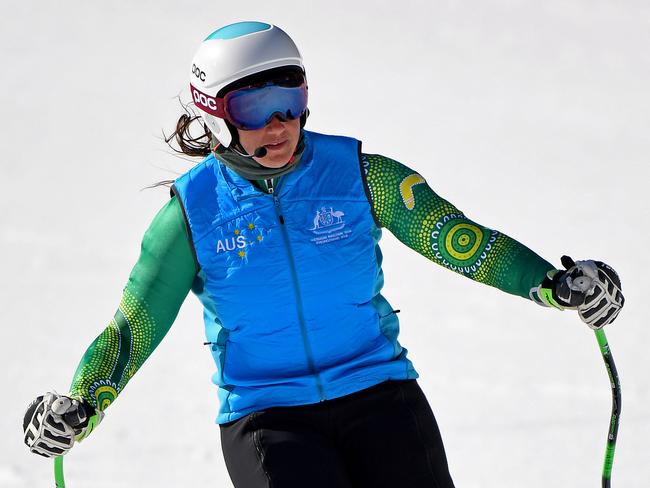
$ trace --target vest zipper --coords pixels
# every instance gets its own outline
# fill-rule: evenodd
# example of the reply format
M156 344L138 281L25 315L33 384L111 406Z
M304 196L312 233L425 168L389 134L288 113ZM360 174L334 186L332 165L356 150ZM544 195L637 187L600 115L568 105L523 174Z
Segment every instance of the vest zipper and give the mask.
M290 242L285 225L285 221L283 216L279 199L273 192L271 194L274 201L275 209L285 243L289 265L293 282L298 317L300 325L302 338L305 351L307 356L307 360L310 371L316 380L319 396L321 401L326 400L320 376L315 367L311 347L308 339L307 330L304 318L302 299Z

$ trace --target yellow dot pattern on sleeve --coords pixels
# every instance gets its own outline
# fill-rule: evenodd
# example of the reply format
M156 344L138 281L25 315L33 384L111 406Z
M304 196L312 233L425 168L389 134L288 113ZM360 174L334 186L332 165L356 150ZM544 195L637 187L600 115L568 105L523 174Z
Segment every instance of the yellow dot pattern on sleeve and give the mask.
M482 283L497 287L505 291L527 297L530 287L537 285L550 265L524 246L506 235L482 226L468 219L453 205L436 194L426 183L422 176L398 162L380 155L362 154L362 165L374 213L379 224L388 229L402 242L434 262Z
M98 388L108 386L114 390L117 396L117 385L109 381L114 369L117 364L120 351L120 333L116 322L113 318L109 324L90 346L86 352L76 372L70 392L74 396L81 397L97 408L99 404L95 393Z
M117 312L107 327L88 348L74 376L71 393L81 397L102 410L111 404L158 344L155 338L155 321L150 315L146 304L126 287Z
M126 384L135 374L153 350L155 328L155 321L148 312L148 307L146 303L138 298L126 288L120 304L119 311L125 319L130 334L130 350L127 363L124 369L121 379L118 384L121 390Z

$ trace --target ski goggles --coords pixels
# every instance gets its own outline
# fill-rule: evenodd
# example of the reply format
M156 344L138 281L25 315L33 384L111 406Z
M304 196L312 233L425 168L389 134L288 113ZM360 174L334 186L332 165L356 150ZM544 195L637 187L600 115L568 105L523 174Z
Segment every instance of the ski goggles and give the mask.
M212 97L190 85L193 100L200 109L209 114L226 120L239 129L246 130L260 129L266 125L277 115L284 120L293 120L300 117L307 108L308 92L306 81L296 86L283 86L273 82L243 88L229 92L222 98Z

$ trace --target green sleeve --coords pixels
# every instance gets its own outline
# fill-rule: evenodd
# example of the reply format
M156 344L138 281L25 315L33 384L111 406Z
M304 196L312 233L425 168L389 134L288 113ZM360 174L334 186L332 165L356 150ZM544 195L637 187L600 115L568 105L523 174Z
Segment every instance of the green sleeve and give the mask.
M70 391L73 396L82 397L92 405L102 410L112 403L128 382L151 354L169 330L191 286L197 271L190 242L179 202L174 196L158 213L143 237L140 256L130 275L118 308L110 323L88 348L75 373Z
M379 155L362 154L362 164L374 214L379 225L388 229L403 243L434 262L472 279L512 294L527 298L531 289L539 285L548 271L554 269L552 265L522 244L502 233L485 227L470 220L453 205L436 194L428 185L423 177L399 162Z

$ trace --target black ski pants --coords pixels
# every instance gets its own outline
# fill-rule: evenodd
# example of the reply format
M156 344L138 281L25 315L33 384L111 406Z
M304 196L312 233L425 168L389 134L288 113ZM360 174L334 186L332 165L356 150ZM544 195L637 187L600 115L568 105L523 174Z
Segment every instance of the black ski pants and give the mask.
M386 382L347 396L310 405L291 407L276 407L253 413L236 421L221 425L221 442L226 465L235 488L453 488L442 441L436 421L428 403L416 380Z

